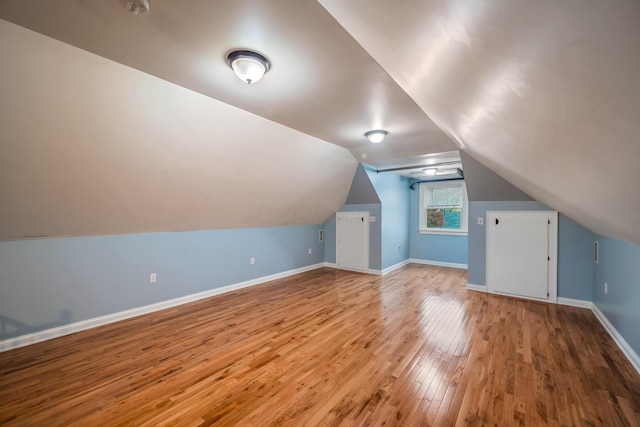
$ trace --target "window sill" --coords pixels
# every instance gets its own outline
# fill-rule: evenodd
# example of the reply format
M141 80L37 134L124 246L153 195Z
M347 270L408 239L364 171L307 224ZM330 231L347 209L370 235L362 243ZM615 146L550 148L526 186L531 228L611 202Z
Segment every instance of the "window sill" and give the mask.
M419 230L419 234L426 234L441 235L462 236L467 236L469 231L465 230Z

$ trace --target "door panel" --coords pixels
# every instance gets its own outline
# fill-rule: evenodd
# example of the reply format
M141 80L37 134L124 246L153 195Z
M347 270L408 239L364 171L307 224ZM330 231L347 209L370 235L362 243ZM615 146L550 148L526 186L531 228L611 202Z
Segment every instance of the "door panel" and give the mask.
M368 241L369 221L369 212L338 212L336 215L336 264L340 267L348 269L366 272L369 267L369 245Z
M549 298L549 257L550 219L546 212L489 212L487 216L487 283L489 291L545 300Z

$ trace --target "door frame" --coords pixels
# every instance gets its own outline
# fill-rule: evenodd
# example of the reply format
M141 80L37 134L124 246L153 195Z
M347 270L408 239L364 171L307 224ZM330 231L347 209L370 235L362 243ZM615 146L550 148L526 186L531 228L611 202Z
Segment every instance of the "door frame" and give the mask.
M558 257L558 211L486 211L486 278L487 292L500 295L505 295L519 298L553 303L557 303L557 279ZM548 237L548 249L549 259L547 273L548 289L549 297L546 299L541 299L504 293L493 290L493 254L490 249L493 245L494 236L490 231L490 225L493 224L498 216L505 217L523 215L545 217L549 220Z

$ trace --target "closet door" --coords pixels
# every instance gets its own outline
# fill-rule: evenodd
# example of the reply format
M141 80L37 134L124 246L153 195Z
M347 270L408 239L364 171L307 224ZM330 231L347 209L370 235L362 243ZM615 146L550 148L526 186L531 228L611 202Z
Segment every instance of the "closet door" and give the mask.
M358 271L367 272L369 267L369 212L337 212L336 217L336 264L341 268Z
M489 292L505 294L540 300L556 300L557 226L557 212L487 212L487 287Z

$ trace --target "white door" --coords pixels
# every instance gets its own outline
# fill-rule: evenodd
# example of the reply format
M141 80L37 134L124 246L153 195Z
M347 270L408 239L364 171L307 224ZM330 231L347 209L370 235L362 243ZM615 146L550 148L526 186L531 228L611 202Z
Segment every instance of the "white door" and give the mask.
M369 267L369 212L337 212L336 217L336 264L341 268L352 270L367 272Z
M487 287L490 292L507 294L542 300L556 300L557 224L557 212L487 212Z

